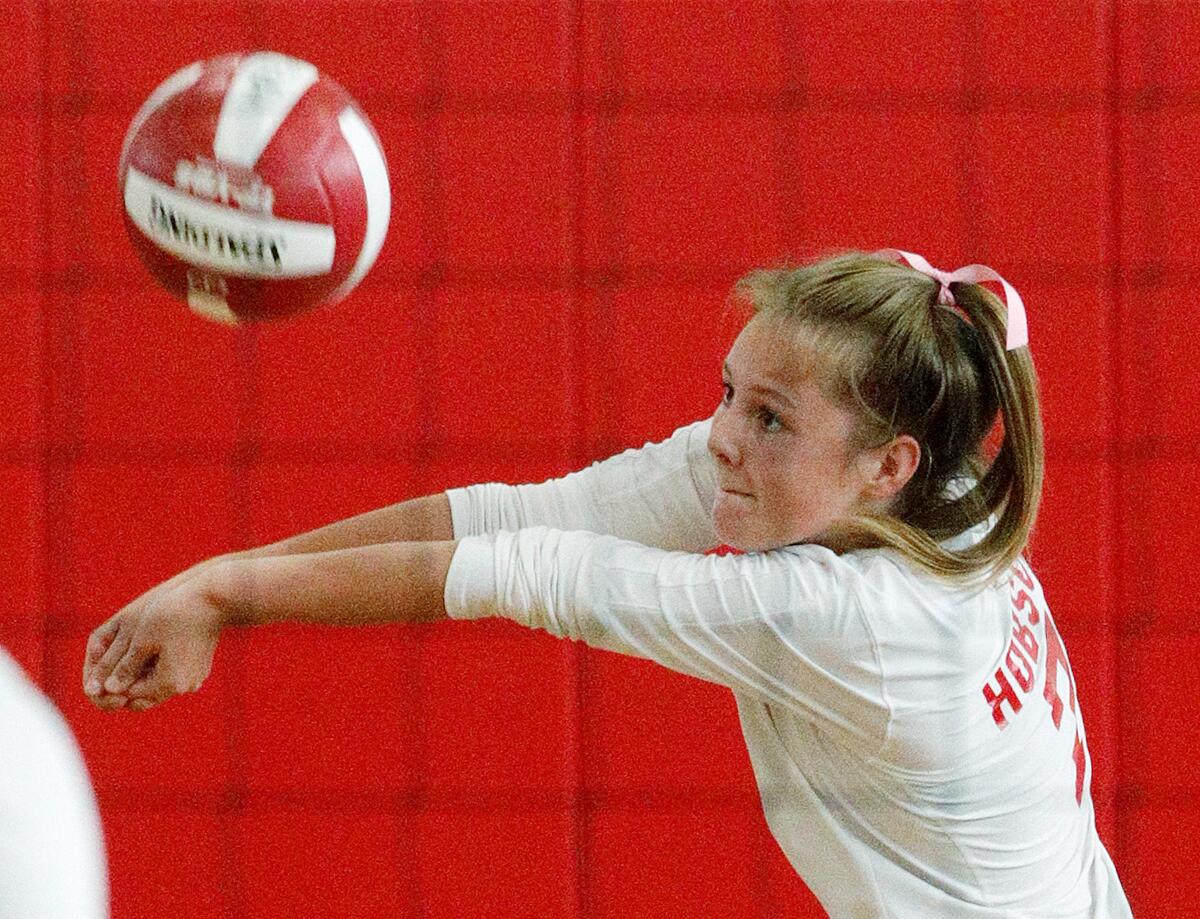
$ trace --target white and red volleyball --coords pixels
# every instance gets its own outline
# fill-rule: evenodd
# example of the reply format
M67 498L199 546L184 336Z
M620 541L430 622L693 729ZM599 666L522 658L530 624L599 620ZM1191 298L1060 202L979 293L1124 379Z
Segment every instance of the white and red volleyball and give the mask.
M362 280L381 250L390 215L390 188L384 155L372 126L349 94L310 63L270 51L222 56L192 64L163 81L137 113L124 141L119 170L126 226L138 254L161 284L206 318L231 323L282 318L342 299Z

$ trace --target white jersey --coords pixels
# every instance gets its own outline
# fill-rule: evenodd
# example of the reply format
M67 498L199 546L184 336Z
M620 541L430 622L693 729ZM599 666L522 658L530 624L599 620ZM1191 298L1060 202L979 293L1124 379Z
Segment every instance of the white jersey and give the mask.
M109 915L107 879L100 818L90 781L76 742L61 714L7 653L0 649L0 919L104 919Z
M449 491L455 537L459 540L444 591L449 616L465 619L497 615L591 645L648 659L732 689L769 827L795 869L833 917L1128 917L1131 910L1095 827L1084 726L1070 668L1040 586L1025 562L1018 563L1005 583L972 592L915 571L892 552L876 549L839 555L812 544L742 555L701 554L718 544L709 513L716 494L715 467L706 447L710 420L683 427L666 441L631 450L570 475L533 486L479 485Z

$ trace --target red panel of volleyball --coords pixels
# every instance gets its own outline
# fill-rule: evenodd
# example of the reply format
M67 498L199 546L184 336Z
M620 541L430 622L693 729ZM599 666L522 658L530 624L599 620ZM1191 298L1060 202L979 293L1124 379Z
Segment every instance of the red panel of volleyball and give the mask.
M390 214L390 191L383 151L368 120L346 91L307 62L270 52L222 56L181 69L162 83L137 113L126 137L119 168L126 226L138 254L163 286L202 316L227 323L281 318L345 298L368 271L382 246Z

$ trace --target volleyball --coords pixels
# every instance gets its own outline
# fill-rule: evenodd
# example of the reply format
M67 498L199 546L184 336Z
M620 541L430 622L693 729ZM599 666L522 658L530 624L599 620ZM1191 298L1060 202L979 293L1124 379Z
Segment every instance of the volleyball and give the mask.
M390 215L390 187L382 145L364 113L345 90L310 63L274 52L223 55L182 68L158 86L136 114L126 134L120 158L119 179L126 227L136 252L159 283L205 318L231 324L283 318L344 299L367 274L382 247Z

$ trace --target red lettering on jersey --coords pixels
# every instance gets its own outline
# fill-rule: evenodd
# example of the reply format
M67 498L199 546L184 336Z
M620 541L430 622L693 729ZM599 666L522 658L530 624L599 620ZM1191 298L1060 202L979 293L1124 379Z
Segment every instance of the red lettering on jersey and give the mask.
M1060 637L1051 619L1047 618L1045 623L1046 645L1047 653L1045 666L1046 676L1043 695L1051 707L1053 722L1056 728L1060 728L1063 711L1063 704L1058 692L1057 680L1060 664L1066 671L1070 693L1069 702L1072 713L1076 712L1076 690L1074 681Z
M1034 677L1034 670L1033 666L1020 651L1015 641L1011 641L1005 657L1005 664L1008 671L1016 681L1022 692L1027 692L1032 688ZM1014 665L1014 657L1023 664L1024 668Z
M1030 592L1035 590L1035 585L1032 573L1027 567L1025 560L1022 558L1018 558L1012 567L1012 572Z
M995 722L1002 731L1008 723L1002 708L1003 703L1007 701L1010 705L1015 716L1021 710L1022 704L1014 689L1002 670L998 669L995 675L1000 690L993 690L990 685L985 685L982 690L984 698L992 708L992 714Z
M1028 606L1030 609L1028 615L1029 622L1034 625L1038 623L1040 618L1040 614L1030 594L1023 590L1019 590L1013 600L1013 605L1016 611L1021 612Z
M992 708L993 719L1002 731L1008 724L1001 706L1008 700L1014 715L1020 711L1022 703L1004 673L1006 668L1023 693L1030 690L1034 681L1040 648L1036 635L1029 626L1044 621L1046 657L1043 695L1050 707L1054 727L1060 731L1064 709L1058 686L1060 669L1065 671L1069 689L1069 706L1077 721L1072 754L1075 770L1075 796L1077 805L1081 805L1087 764L1087 750L1079 735L1076 686L1061 638L1048 612L1039 608L1033 596L1036 592L1036 582L1025 560L1020 557L1013 565L1010 586L1012 590L1013 624L1012 638L1006 651L1004 668L996 670L997 690L986 684L983 690L984 698ZM1030 625L1024 625L1018 614L1024 614Z
M1013 631L1013 637L1033 662L1037 663L1040 648L1035 635L1029 627L1021 623L1014 614L1012 618L1014 626ZM1030 621L1036 625L1035 613L1030 614Z

